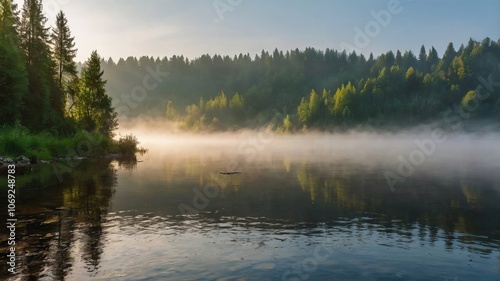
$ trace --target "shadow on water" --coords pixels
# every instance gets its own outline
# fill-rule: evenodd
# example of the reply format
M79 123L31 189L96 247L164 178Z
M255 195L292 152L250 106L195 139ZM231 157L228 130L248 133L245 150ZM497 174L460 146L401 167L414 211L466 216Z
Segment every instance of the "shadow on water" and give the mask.
M16 190L16 215L18 220L16 226L17 276L23 276L23 280L62 280L71 268L73 262L71 252L77 244L81 246L82 257L90 271L99 266L102 245L103 231L102 224L108 211L116 182L115 170L109 161L86 161L81 163L68 174L65 174L60 182L52 166L47 166L37 172L18 179ZM3 256L7 255L8 247L6 242L7 236L2 233L0 248ZM4 278L7 271L6 264L2 263L0 268Z

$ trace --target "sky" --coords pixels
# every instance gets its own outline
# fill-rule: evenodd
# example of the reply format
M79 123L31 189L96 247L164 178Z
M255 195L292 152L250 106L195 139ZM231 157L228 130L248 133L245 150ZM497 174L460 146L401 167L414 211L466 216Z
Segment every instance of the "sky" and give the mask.
M272 51L276 48L283 51L299 48L312 47L323 50L327 48L360 52L366 55L372 54L377 55L392 50L411 50L417 54L423 44L427 48L434 46L441 56L449 42L453 42L456 48L467 43L470 38L480 41L486 37L496 40L500 39L500 0L473 1L433 0L303 0L93 0L43 0L45 13L48 18L48 25L53 25L57 11L64 10L78 49L77 61L85 61L95 49L104 58L112 57L115 61L121 57L137 56L170 57L174 55L183 55L191 59L207 54L233 55L242 53L259 54L263 50ZM21 5L23 0L14 0Z

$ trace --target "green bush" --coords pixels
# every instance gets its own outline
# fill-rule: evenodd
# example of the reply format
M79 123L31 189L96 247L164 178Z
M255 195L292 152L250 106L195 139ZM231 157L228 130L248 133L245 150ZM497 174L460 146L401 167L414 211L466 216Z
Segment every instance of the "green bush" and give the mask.
M0 152L4 155L18 155L24 152L27 148L28 142L29 144L27 135L25 131L22 127L18 127L10 129L8 128L3 128L0 133Z
M139 153L143 154L147 152L147 150L141 147L139 147L139 142L136 136L129 134L130 135L121 136L119 140L116 143L116 148L117 152L125 156L133 156L136 154L134 153Z

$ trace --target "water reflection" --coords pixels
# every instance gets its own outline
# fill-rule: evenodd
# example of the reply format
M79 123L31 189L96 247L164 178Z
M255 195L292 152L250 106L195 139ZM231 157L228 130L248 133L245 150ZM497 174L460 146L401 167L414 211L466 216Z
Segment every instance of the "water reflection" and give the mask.
M385 168L361 167L354 164L330 163L293 162L287 159L271 160L254 165L247 165L242 174L230 175L222 175L218 172L226 168L223 159L227 157L223 155L208 160L201 157L169 157L160 163L153 161L154 165L143 163L142 170L144 174L141 179L133 181L132 176L124 175L122 190L126 193L136 188L148 187L144 192L149 192L155 197L163 198L169 202L184 202L189 203L194 195L192 189L197 186L201 190L210 183L220 187L220 194L210 202L210 209L224 208L227 216L278 218L296 221L326 221L342 217L356 217L361 213L382 214L390 219L396 219L409 223L420 223L441 228L447 231L457 231L499 238L500 222L497 215L500 209L497 203L500 198L498 176L485 170L469 167L469 174L444 175L423 173L418 173L394 192L389 189L383 174ZM175 204L156 203L152 200L150 205L170 205L162 207L162 213L168 215L181 214ZM126 200L120 200L119 204L122 209L133 209L136 203L127 204ZM142 194L143 199L149 199L150 194Z
M54 171L53 167L47 166L36 174L32 174L17 182L17 237L16 246L18 257L18 266L17 270L24 280L62 280L70 270L75 258L71 253L76 245L81 245L81 257L91 270L99 265L103 231L102 224L108 211L116 182L115 169L107 162L92 162L81 162L71 173L65 174L61 182ZM2 253L6 253L6 244L2 238ZM5 264L1 263L2 275L6 272Z
M136 169L137 168L137 164L143 161L138 161L136 156L135 155L131 157L119 157L116 159L116 163L117 163L119 168L122 168L128 171L132 171ZM140 155L144 155L144 152L143 154Z
M337 161L316 162L284 155L268 155L240 166L241 174L221 175L232 156L222 151L213 151L199 155L172 151L162 155L145 155L142 162L85 162L59 182L51 170L24 177L19 184L18 236L19 268L25 280L83 280L88 278L135 280L153 278L164 280L193 279L215 279L226 277L270 280L281 279L283 272L302 260L319 244L335 249L328 260L315 271L312 280L321 280L336 274L341 280L374 279L427 279L443 280L442 267L465 279L498 277L500 250L500 207L499 176L484 167L461 165L460 171L441 173L421 170L394 192L389 189L383 175L385 167ZM207 197L207 203L198 209L193 201L207 186L218 187L217 196ZM182 215L181 204L187 204L197 211L191 215ZM425 273L420 271L434 265L441 267ZM377 259L387 267L382 270L377 267ZM413 263L413 269L406 268L404 263ZM2 241L2 252L7 251Z

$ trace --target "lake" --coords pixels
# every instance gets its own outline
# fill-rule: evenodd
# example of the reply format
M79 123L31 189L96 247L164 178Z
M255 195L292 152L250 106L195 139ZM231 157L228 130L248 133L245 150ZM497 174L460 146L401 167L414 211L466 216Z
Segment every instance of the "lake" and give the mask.
M273 136L260 131L236 134L220 134L205 136L138 136L150 150L135 162L101 161L95 160L63 164L67 168L49 166L17 179L17 235L18 275L6 275L7 264L1 262L2 277L19 280L500 280L500 157L497 136L451 136L442 143L425 142L423 136L361 134L294 136ZM6 253L6 235L2 233L2 253ZM397 180L390 185L387 175L396 176ZM420 148L415 140L428 145ZM2 195L6 193L2 183Z

